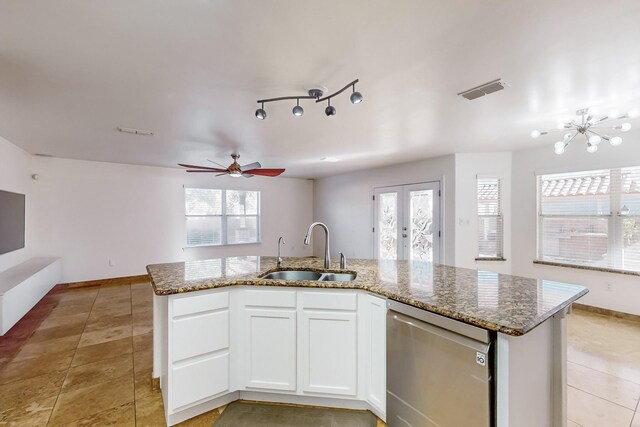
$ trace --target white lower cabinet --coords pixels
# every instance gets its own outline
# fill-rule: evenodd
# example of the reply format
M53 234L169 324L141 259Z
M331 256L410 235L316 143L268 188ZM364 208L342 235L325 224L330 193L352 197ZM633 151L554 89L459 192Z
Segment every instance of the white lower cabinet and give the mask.
M358 372L357 355L357 312L334 312L312 311L303 310L300 338L301 342L301 366L303 374L303 380L302 391L309 392L355 396L357 391L357 376Z
M277 390L296 391L296 311L254 308L244 308L244 324L245 330L243 334L246 338L246 344L244 353L246 382L246 388L258 388L266 390Z
M174 424L239 398L245 393L256 398L256 392L267 392L269 396L281 395L276 401L313 404L319 398L322 405L330 406L333 400L336 406L362 409L364 404L384 419L385 411L386 379L386 309L385 300L361 291L326 289L283 288L279 289L239 287L189 293L165 297L165 308L157 307L157 316L166 316L159 329L154 326L154 351L162 350L156 360L163 361L153 372L160 372L168 424Z

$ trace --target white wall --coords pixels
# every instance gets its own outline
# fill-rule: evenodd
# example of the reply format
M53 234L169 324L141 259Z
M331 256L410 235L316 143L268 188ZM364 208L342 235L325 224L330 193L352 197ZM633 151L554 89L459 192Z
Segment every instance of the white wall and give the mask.
M536 189L535 174L544 173L563 172L640 165L640 149L636 141L627 139L621 146L614 148L603 144L598 153L588 154L581 143L573 145L561 156L554 153L552 144L541 148L514 152L512 162L512 223L513 235L512 268L513 274L580 284L588 287L590 292L578 302L585 304L640 315L640 278L636 276L599 272L569 268L534 265L533 261L536 257Z
M31 192L31 155L30 155L5 139L0 136L0 190L24 194L26 195L25 202L26 215L25 228L25 248L4 254L0 255L0 271L3 271L26 260L31 256L33 231L33 202Z
M459 267L484 269L506 274L511 273L511 164L512 152L499 152L497 153L468 153L455 155L455 242L455 265ZM504 257L507 261L476 261L478 249L477 182L478 175L491 175L502 178L502 202L504 242Z
M313 185L310 180L283 178L242 178L214 177L209 174L188 174L178 169L138 166L63 159L34 157L33 168L41 176L39 181L33 183L34 204L37 215L34 240L40 254L63 257L63 282L70 282L122 276L145 274L146 264L239 255L275 255L277 246L277 237L283 235L287 243L282 254L288 256L309 256L312 248L301 245L306 228L312 219ZM183 186L258 190L262 192L262 244L183 249L185 239L184 195Z
M451 155L431 159L360 171L318 179L314 186L314 221L326 222L331 232L331 250L333 258L340 252L351 258L373 258L374 252L373 231L373 206L372 197L375 187L398 185L434 181L441 181L442 198L441 202L443 214L441 218L441 224L443 232L444 256L444 263L452 265L455 261L454 249L455 239L455 229L453 220L455 197L455 157ZM314 253L322 257L324 240L317 231L314 236Z

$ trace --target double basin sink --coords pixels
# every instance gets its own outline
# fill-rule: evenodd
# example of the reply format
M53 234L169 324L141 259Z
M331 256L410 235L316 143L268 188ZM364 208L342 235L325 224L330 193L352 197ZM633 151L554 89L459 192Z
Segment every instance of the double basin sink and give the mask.
M298 281L302 280L311 281L331 281L344 282L353 281L356 277L356 275L352 273L326 273L310 271L296 270L283 270L269 273L262 277L262 279L279 280L285 280Z

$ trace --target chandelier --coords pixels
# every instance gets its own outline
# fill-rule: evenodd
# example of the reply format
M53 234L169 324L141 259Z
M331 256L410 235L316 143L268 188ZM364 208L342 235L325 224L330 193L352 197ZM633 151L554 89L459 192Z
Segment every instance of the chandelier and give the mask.
M631 124L627 122L621 123L616 123L620 120L637 117L640 113L636 110L626 113L620 113L614 110L608 114L598 118L589 113L589 109L587 108L575 111L579 119L567 120L559 123L556 130L548 131L533 130L530 135L534 138L554 132L569 131L564 134L563 139L556 142L554 146L556 154L561 155L571 142L580 135L584 136L586 140L586 150L590 153L595 153L598 149L599 144L604 140L609 142L611 146L619 146L622 142L621 136L611 136L605 133L607 129L622 132L628 132L631 128Z
M331 98L335 97L351 87L353 92L350 96L350 101L354 104L360 104L363 100L363 95L355 90L355 86L360 80L356 79L341 89L329 95L323 97L326 88L313 88L308 90L308 95L298 96L289 96L257 100L257 103L262 105L256 110L255 114L256 118L262 120L266 119L267 114L264 108L265 103L288 100L295 100L297 105L292 108L293 116L300 117L304 114L304 110L300 105L300 99L314 99L316 103L327 101L328 105L325 109L325 114L330 117L336 114L336 110L334 106L331 106Z

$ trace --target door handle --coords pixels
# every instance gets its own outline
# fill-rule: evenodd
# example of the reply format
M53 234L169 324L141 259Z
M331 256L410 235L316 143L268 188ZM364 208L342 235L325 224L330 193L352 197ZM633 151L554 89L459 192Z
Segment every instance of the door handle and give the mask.
M403 238L407 238L407 234L404 234L403 232L402 236Z

